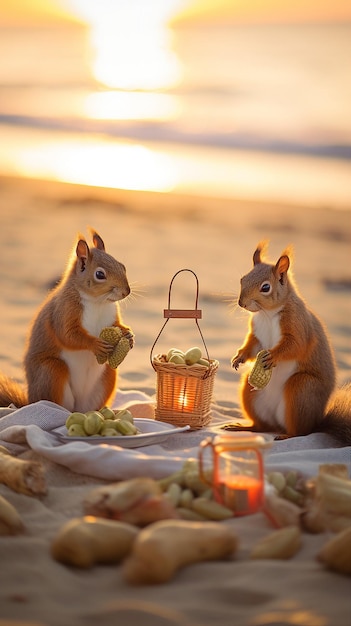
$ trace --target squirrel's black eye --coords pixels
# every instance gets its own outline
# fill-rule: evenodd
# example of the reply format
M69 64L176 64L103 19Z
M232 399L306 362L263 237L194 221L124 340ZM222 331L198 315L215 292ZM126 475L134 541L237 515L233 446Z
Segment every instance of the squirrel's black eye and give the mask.
M106 274L105 270L101 268L97 268L95 271L95 276L96 280L101 281L106 280Z
M269 294L271 291L271 284L269 282L265 281L266 282L263 282L260 288L260 292L264 294Z

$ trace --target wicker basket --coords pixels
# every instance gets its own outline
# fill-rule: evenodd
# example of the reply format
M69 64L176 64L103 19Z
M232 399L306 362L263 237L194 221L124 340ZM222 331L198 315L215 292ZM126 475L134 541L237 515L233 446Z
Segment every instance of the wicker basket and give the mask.
M164 355L158 355L153 358L153 366L157 375L155 416L157 420L167 422L177 426L189 425L193 429L199 429L207 425L211 419L210 409L215 375L218 368L218 361L210 359L210 366L196 365L189 366L181 364L167 363Z
M172 279L169 290L168 309L163 310L166 320L151 349L151 363L157 375L156 388L156 399L155 416L156 420L170 423L176 426L183 426L188 425L194 430L206 426L212 420L210 412L214 380L219 364L218 360L213 360L209 358L208 352L198 321L201 316L201 310L197 309L198 299L198 279L192 270L179 270ZM206 351L209 366L197 364L192 365L169 363L166 359L166 355L160 354L153 356L153 350L165 326L171 318L193 318L196 324ZM170 300L172 284L175 277L182 271L189 271L195 276L197 287L195 309L187 310L170 309Z

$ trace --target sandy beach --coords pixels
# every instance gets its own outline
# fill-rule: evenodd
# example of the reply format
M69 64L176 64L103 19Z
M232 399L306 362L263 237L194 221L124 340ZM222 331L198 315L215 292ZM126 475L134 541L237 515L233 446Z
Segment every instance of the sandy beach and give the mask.
M270 239L269 255L273 262L290 243L294 248L294 276L302 296L327 327L337 358L339 384L345 383L348 378L351 364L348 343L350 335L349 313L350 273L350 241L349 212L326 207L318 209L301 206L270 205L236 200L125 191L13 178L0 178L2 251L1 285L3 297L1 316L1 369L9 375L21 380L24 343L30 321L49 289L61 276L78 231L88 237L88 227L92 226L101 234L110 253L125 264L134 295L121 304L122 317L134 330L137 343L120 370L120 385L124 390L133 386L151 393L154 388L154 372L150 365L150 350L164 321L163 311L167 304L169 283L179 269L188 268L195 272L199 281L199 306L202 310L201 328L211 357L218 359L220 363L215 392L219 399L236 403L239 376L230 370L230 359L243 340L247 330L248 317L236 304L241 276L250 270L256 244L263 239ZM178 342L180 329L186 349L202 341L192 321L170 322L158 345L159 351ZM195 281L191 275L183 274L174 283L174 306L192 308L195 297Z
M290 243L294 248L294 275L301 295L325 323L335 351L340 385L350 379L350 288L350 212L329 207L283 206L253 202L157 193L131 192L35 180L3 177L0 181L1 285L2 300L0 320L0 370L23 382L22 360L26 335L31 319L51 286L59 279L78 231L86 235L88 226L94 227L104 239L107 251L125 264L133 295L120 305L124 321L131 326L135 334L135 346L119 369L119 389L125 392L138 391L152 398L155 392L155 373L150 363L150 351L163 323L170 281L178 270L187 268L196 273L199 281L199 307L202 311L201 327L210 357L218 359L220 364L214 387L214 403L230 416L239 413L239 374L230 369L230 359L242 342L247 330L247 315L235 305L241 276L250 270L256 244L263 239L270 239L269 255L273 262ZM350 616L349 579L326 571L316 564L313 556L322 541L321 536L309 536L299 557L290 563L251 564L243 561L240 574L231 572L228 564L204 564L185 569L176 581L157 589L136 591L139 603L134 605L133 591L122 584L116 568L104 566L81 574L53 563L46 550L59 522L79 513L79 498L98 480L45 460L50 493L42 500L19 495L0 484L0 492L17 506L28 525L29 535L22 538L0 538L1 564L6 566L6 575L1 576L0 625L37 626L63 624L108 626L118 622L147 626L211 624L218 626L240 625L257 626L265 624L348 625ZM192 320L171 320L157 344L157 353L176 345L183 350L202 343ZM195 282L192 275L184 273L174 283L172 302L175 308L194 308ZM267 531L267 523L253 517L238 521L238 531L245 533L240 559L244 560L250 542ZM38 456L29 450L23 457ZM98 594L92 599L94 584ZM37 548L38 558L33 565Z

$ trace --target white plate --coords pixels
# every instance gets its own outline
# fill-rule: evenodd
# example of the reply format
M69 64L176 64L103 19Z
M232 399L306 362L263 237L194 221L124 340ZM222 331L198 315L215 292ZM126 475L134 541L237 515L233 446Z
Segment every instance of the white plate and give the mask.
M146 418L134 418L134 424L141 432L140 434L131 436L125 435L109 437L96 436L78 437L71 437L67 435L67 429L65 425L57 428L51 431L59 440L65 443L69 442L80 441L93 444L111 444L126 448L136 448L160 443L164 441L175 434L184 432L190 429L189 425L182 427L175 427L170 424Z

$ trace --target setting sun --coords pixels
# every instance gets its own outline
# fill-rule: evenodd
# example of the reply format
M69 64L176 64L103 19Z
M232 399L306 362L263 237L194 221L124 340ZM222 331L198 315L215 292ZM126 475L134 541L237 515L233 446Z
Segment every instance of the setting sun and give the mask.
M94 58L92 63L92 67L95 78L105 86L120 89L159 89L166 88L178 83L181 77L181 68L178 60L171 50L170 32L166 25L182 6L181 0L153 0L143 4L139 1L98 3L85 0L69 0L73 11L89 25Z

